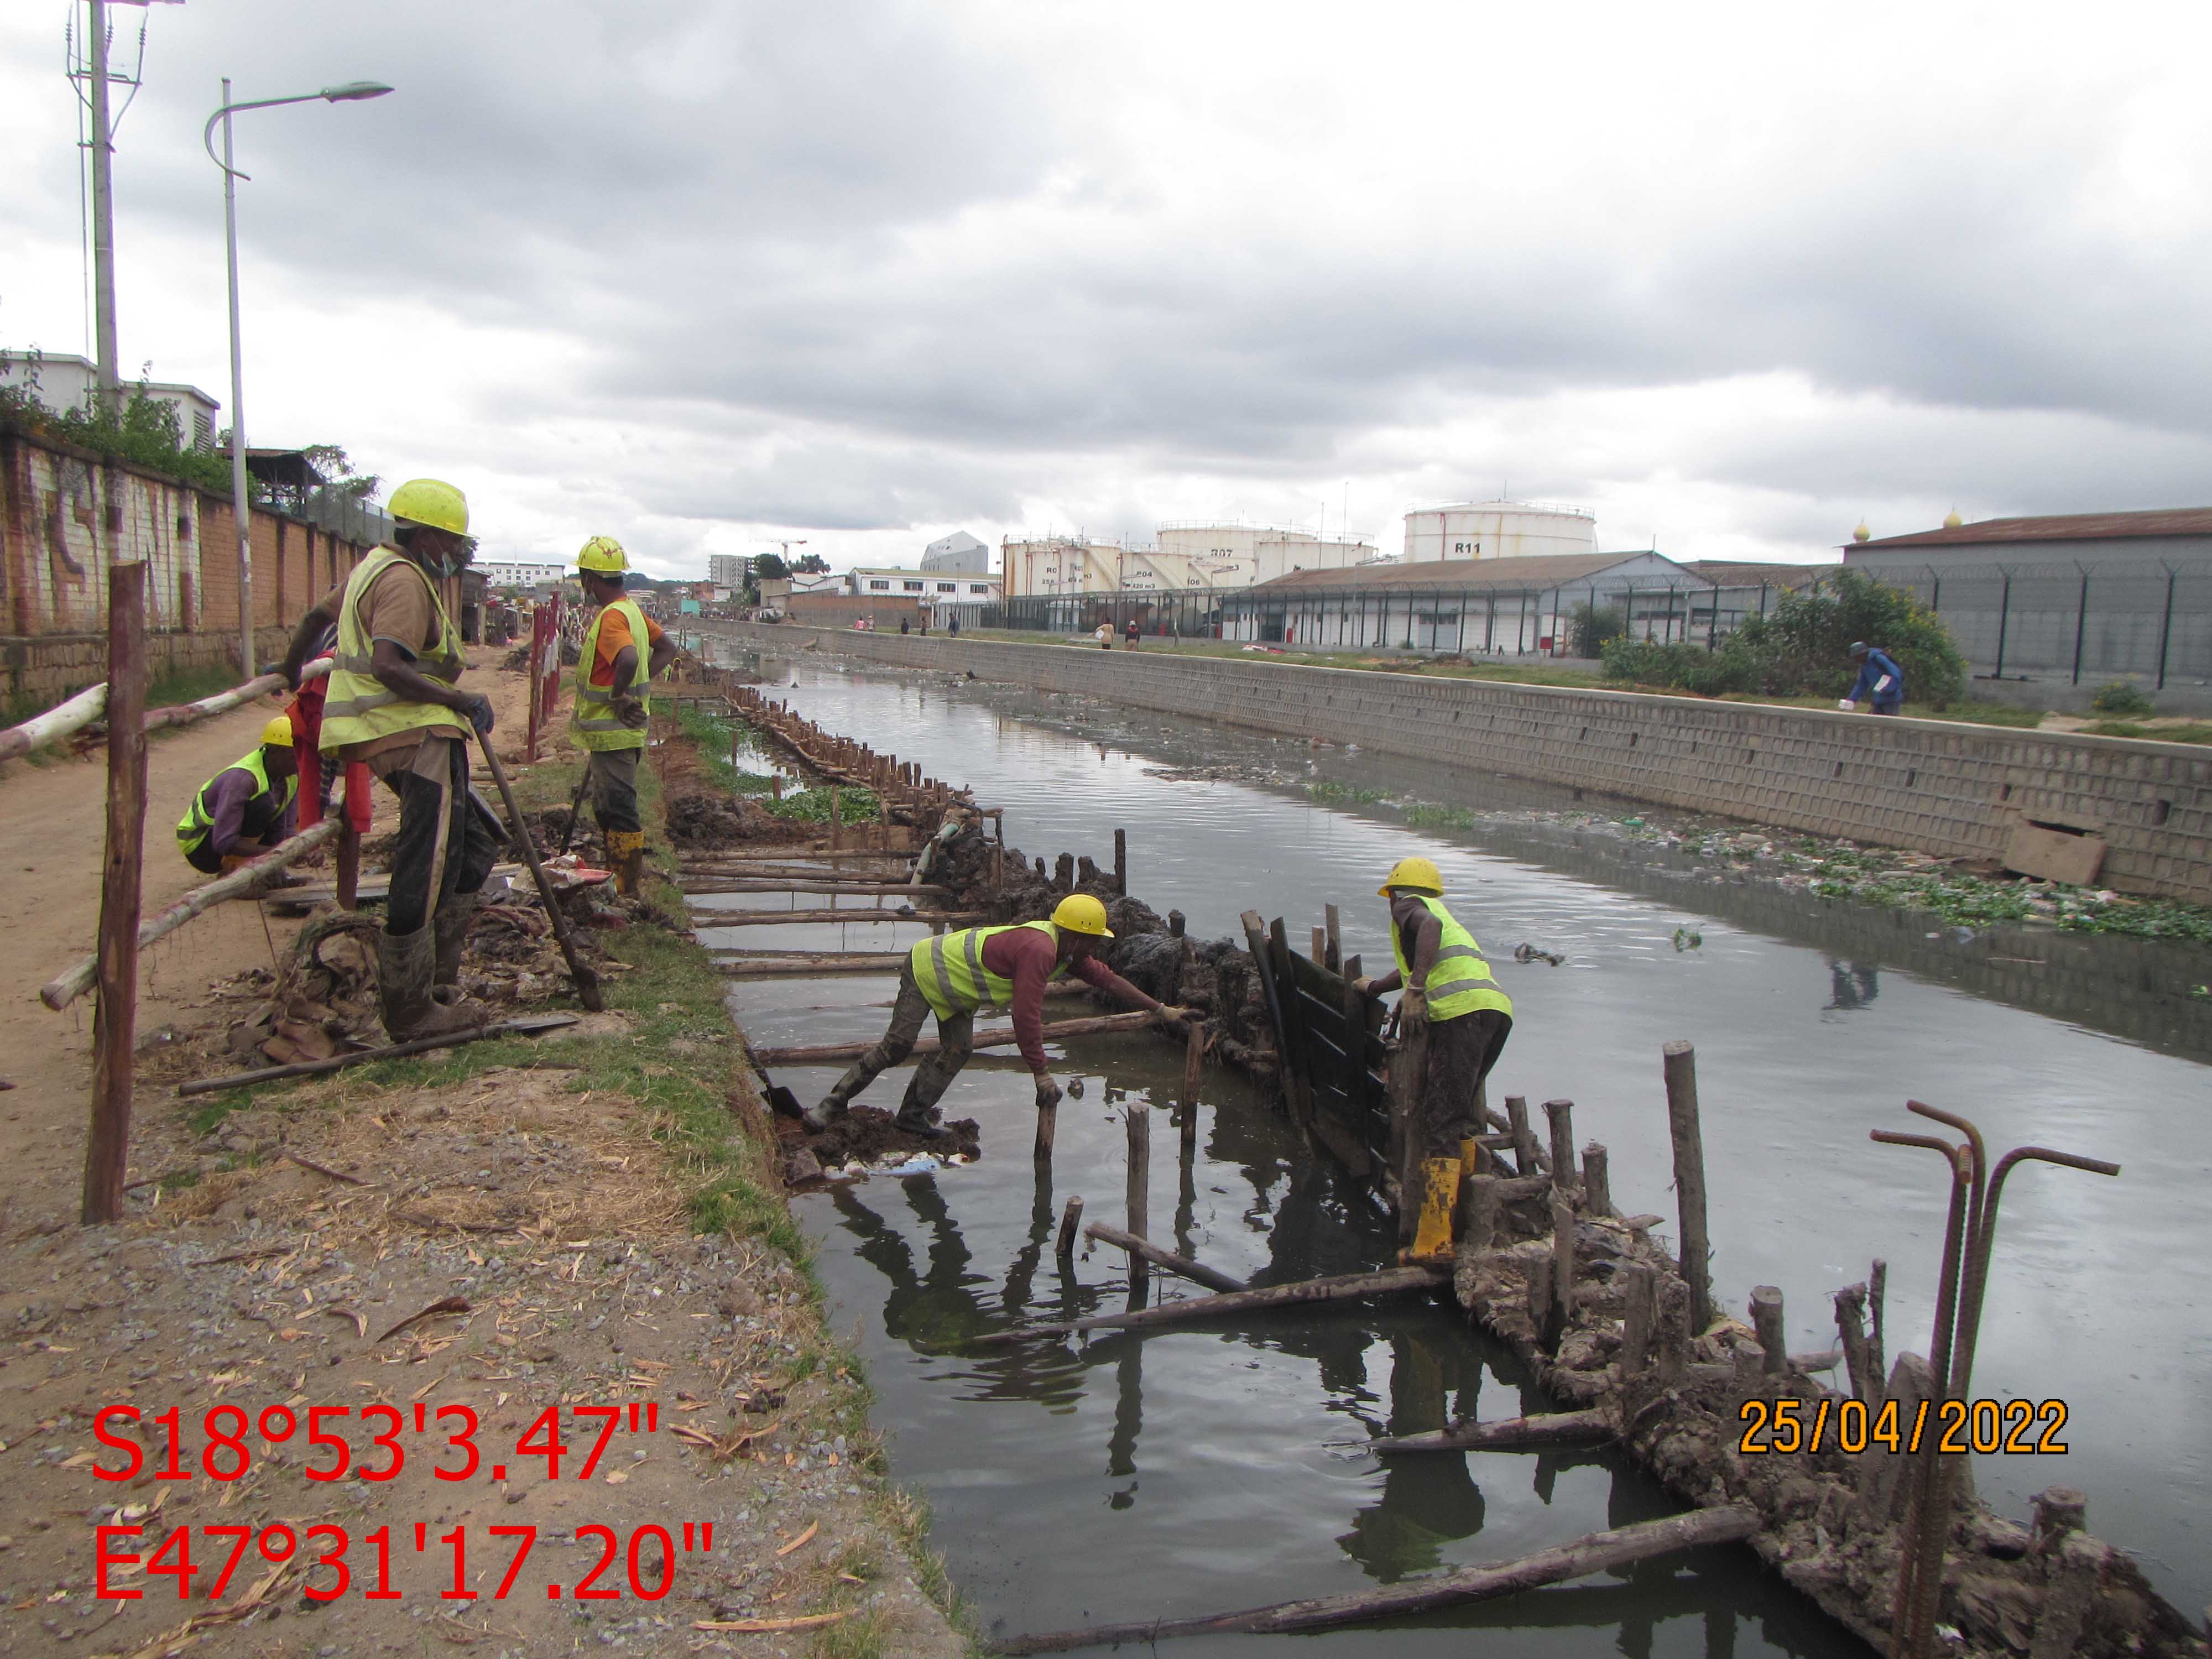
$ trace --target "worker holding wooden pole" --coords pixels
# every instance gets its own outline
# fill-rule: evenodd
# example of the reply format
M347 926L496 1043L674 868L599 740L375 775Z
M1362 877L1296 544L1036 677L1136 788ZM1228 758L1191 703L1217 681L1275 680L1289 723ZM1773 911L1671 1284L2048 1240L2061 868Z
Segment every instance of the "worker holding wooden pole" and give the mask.
M1442 904L1442 876L1433 860L1413 856L1396 862L1378 892L1389 901L1395 971L1358 987L1370 995L1402 988L1401 1012L1426 1018L1425 1073L1419 1081L1416 1121L1407 1123L1407 1167L1418 1178L1405 1183L1401 1204L1419 1216L1408 1260L1447 1261L1452 1256L1454 1218L1461 1176L1474 1173L1478 1137L1485 1131L1483 1082L1501 1054L1512 1026L1512 1001L1498 985L1476 940Z
M627 565L625 549L611 536L592 536L579 551L579 577L586 598L599 607L586 629L579 664L573 726L577 740L586 750L593 806L620 896L635 896L641 879L644 837L635 781L650 720L649 684L680 654L674 642L624 594Z
M460 690L461 643L434 586L464 569L474 555L465 497L449 483L417 478L401 486L391 497L394 545L377 549L301 618L284 660L285 678L296 686L307 658L335 621L338 637L322 724L321 749L341 763L362 763L400 798L400 823L392 857L385 929L378 937L378 981L383 1024L395 1042L488 1024L492 1015L461 994L458 982L468 925L499 849L492 830L471 802L467 744L471 727L489 734L494 718L489 697Z
M1063 1094L1048 1071L1041 1035L1045 986L1067 972L1128 1005L1172 1022L1184 1019L1186 1011L1164 1006L1097 961L1094 952L1113 936L1102 901L1078 892L1060 902L1050 921L961 930L919 942L902 966L891 1019L884 1036L854 1063L803 1120L810 1133L820 1133L848 1111L852 1099L914 1050L924 1018L933 1013L938 1020L939 1047L924 1059L910 1082L896 1120L897 1128L921 1138L936 1139L947 1133L932 1122L932 1113L970 1054L974 1014L986 1004L1011 1007L1016 1037L1036 1081L1039 1110L1055 1109Z

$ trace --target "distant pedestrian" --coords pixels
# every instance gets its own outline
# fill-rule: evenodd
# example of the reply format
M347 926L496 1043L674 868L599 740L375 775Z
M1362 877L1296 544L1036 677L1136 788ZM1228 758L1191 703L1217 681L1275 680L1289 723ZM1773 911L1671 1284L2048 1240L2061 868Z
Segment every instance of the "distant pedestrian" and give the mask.
M1127 648L1133 650L1139 648L1141 633L1140 625L1137 618L1133 616L1127 621L1125 632Z
M1865 641L1854 641L1849 648L1850 657L1859 666L1858 677L1849 696L1838 703L1842 710L1854 710L1861 701L1871 701L1872 712L1878 715L1899 715L1905 694L1904 670L1887 653Z
M902 635L908 635L910 631L910 625L908 618L902 617L900 623L900 631Z
M951 618L949 623L949 631L951 635L957 638L960 631L960 623L958 617L956 613Z
M1111 650L1113 630L1110 623L1102 623L1094 631L1093 635L1101 649Z

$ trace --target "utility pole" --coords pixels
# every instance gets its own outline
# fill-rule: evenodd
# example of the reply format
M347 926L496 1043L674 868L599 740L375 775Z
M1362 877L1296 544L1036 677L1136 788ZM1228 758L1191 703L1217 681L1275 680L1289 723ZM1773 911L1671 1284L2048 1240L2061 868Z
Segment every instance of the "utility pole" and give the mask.
M88 0L90 17L91 88L90 98L96 355L99 402L104 411L114 412L118 402L118 342L115 303L109 50L106 0Z

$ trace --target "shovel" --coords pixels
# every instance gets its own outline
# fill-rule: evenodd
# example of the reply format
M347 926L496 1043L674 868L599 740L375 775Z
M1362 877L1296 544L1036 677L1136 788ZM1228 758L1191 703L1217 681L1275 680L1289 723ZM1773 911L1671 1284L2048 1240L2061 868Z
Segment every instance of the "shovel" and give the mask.
M556 894L542 865L526 821L523 817L508 780L486 733L477 732L479 746L505 805L512 829L512 840L525 859L546 910L558 943L574 981L583 1006L591 1012L601 1012L605 1006L597 975L578 955Z
M569 853L574 841L581 805L591 776L590 768L587 763L581 775L569 808L568 818L562 838L560 854L564 856Z

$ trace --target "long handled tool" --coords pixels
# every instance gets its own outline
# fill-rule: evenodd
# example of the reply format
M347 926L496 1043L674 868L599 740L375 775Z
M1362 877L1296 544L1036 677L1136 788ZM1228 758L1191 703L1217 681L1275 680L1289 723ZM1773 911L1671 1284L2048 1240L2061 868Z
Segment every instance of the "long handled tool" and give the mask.
M597 974L580 957L572 939L558 900L541 862L530 829L520 811L510 783L486 733L480 731L477 733L480 749L505 805L510 821L513 842L528 865L568 966L576 983L580 1000L587 1012L602 1012L604 1002Z
M563 830L559 852L564 856L570 853L584 797L591 778L591 770L587 763L582 772L570 805L567 823Z

